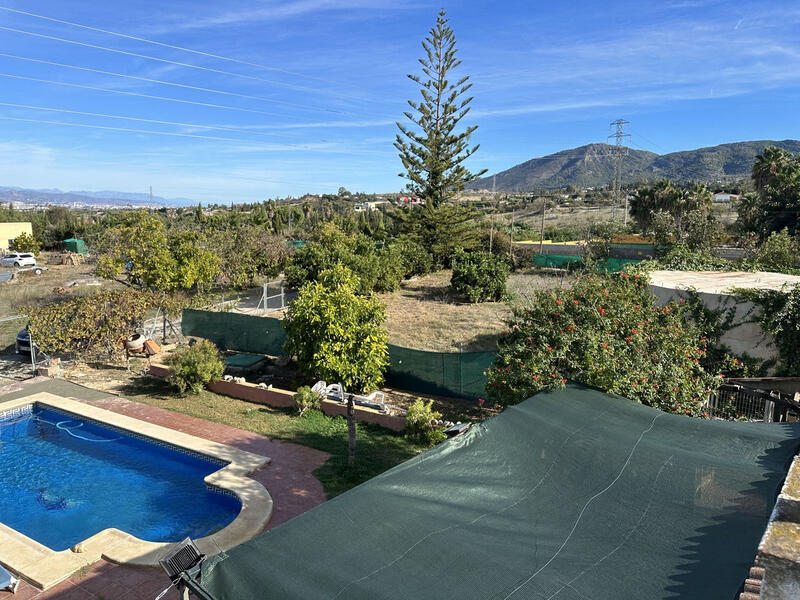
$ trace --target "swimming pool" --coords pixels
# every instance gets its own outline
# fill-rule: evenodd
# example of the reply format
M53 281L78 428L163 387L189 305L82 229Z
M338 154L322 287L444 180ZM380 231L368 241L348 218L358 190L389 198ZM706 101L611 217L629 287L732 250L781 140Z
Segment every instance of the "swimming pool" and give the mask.
M236 496L206 485L204 478L224 467L228 463L166 444L44 405L35 404L15 414L5 414L0 423L0 522L56 551L65 550L105 529L115 528L151 542L174 542L186 537L199 538L221 530L237 517L243 505Z

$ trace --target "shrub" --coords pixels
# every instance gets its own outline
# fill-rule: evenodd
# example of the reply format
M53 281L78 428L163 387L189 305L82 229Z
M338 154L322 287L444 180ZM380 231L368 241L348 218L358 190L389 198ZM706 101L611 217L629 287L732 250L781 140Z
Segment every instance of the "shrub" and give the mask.
M386 317L384 305L376 298L357 295L358 281L349 269L340 264L320 274L320 282L309 282L301 288L298 298L290 306L283 324L287 335L286 351L291 355L296 355L300 367L307 375L333 382L340 382L347 388L358 392L377 387L383 379L383 374L388 362L387 334L383 327Z
M319 410L323 399L322 395L312 389L308 386L304 386L299 388L293 398L296 404L298 411L298 416L302 416L307 410Z
M797 273L798 261L800 254L800 244L789 233L785 227L782 231L771 233L758 250L753 262L754 267L760 270L787 273Z
M200 392L209 382L220 379L224 371L224 365L219 352L215 345L207 340L204 340L192 346L182 346L175 351L165 360L170 369L167 381L182 393L190 392L195 394Z
M414 241L407 236L403 236L389 243L389 250L395 252L403 266L404 276L406 278L418 275L424 275L430 273L433 267L433 257L422 245Z
M41 248L41 244L33 236L23 232L16 238L10 241L9 249L19 252L33 253L34 255L38 255Z
M752 319L758 322L764 332L774 336L774 346L778 354L775 369L775 375L794 377L800 376L800 354L797 349L800 345L800 286L795 285L781 290L751 289L736 289L735 293L738 297L753 302L759 309Z
M355 276L356 292L363 295L376 291L390 291L396 289L402 279L404 272L400 255L387 249L376 250L375 241L363 234L354 236L345 234L334 226L326 226L317 236L294 255L286 272L288 286L299 288L309 282L318 281L321 273L338 265L344 266Z
M705 370L702 363L707 351L707 342L703 331L693 322L685 304L675 303L659 306L642 276L623 274L611 277L592 275L580 278L571 289L538 290L527 305L515 307L506 332L501 335L495 360L488 377L487 392L491 398L504 404L514 404L544 389L561 387L570 379L670 412L699 416L704 413L708 394L719 385L720 379Z
M585 251L585 261L588 263L595 261L601 261L611 257L612 245L613 239L623 232L623 225L615 221L601 221L594 224L587 233L587 239L584 245Z
M441 418L442 414L432 409L433 399L426 402L418 397L413 404L408 408L406 416L406 436L411 440L423 445L432 446L445 440L447 435L441 430L435 427L433 423L434 420Z
M683 243L671 245L658 259L644 261L641 266L652 270L656 269L682 271L691 270L695 271L712 270L730 270L736 265L731 261L717 256L707 250L693 250Z
M388 292L396 290L399 286L401 282L406 276L407 269L404 257L399 250L393 247L384 247L377 252L378 263L377 264L377 275L373 290L379 292Z
M489 301L500 301L506 296L506 283L510 268L505 260L487 252L482 251L468 252L459 251L455 256L453 262L453 271L451 279L451 286L458 292L463 294L473 303Z

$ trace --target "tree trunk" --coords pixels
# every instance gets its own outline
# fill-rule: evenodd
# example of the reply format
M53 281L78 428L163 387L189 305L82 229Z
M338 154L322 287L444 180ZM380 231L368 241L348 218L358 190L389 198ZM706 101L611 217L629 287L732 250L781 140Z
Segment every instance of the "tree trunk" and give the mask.
M351 394L348 399L347 409L348 431L348 467L350 468L354 467L355 463L356 435L356 425L354 401Z

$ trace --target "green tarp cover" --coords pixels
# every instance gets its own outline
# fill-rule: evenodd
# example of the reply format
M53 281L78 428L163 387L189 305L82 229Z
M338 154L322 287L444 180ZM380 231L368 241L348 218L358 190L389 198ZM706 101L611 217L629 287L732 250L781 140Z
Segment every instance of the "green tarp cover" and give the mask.
M218 600L415 599L508 599L585 600L677 598L733 600L747 574L789 463L798 448L799 424L734 423L680 417L572 384L563 390L540 394L437 447L228 552L227 559L205 563L201 580Z
M82 254L86 254L88 251L85 242L81 239L71 238L63 240L65 248L68 251Z
M252 366L264 360L264 356L253 355L249 354L235 354L230 356L225 356L223 359L226 366L240 368L244 368Z

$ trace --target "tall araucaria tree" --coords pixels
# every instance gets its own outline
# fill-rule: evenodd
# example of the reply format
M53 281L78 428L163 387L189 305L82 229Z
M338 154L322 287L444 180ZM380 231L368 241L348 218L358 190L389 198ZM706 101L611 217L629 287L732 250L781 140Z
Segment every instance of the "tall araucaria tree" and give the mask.
M470 183L485 173L486 169L473 174L462 165L480 146L470 146L470 138L478 125L469 126L457 133L456 128L469 111L472 97L464 97L472 85L466 75L452 83L447 76L462 63L457 57L455 34L449 26L445 11L441 10L437 17L436 24L422 43L426 56L420 60L423 76L408 74L410 79L419 85L422 98L420 102L408 101L412 110L403 113L417 128L410 128L398 122L399 130L395 143L405 171L399 175L410 180L407 189L427 202L429 208L436 208Z

